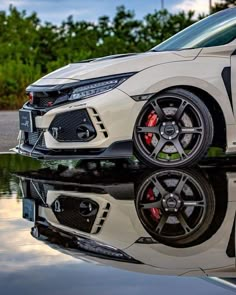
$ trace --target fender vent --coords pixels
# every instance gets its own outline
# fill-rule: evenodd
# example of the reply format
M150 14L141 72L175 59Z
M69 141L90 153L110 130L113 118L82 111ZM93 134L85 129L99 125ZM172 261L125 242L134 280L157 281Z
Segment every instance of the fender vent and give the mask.
M97 131L103 133L103 134L105 138L108 138L108 133L99 115L96 110L92 108L91 111L92 109L92 116L95 120L93 121L97 122L94 124L98 127L95 129L99 130Z

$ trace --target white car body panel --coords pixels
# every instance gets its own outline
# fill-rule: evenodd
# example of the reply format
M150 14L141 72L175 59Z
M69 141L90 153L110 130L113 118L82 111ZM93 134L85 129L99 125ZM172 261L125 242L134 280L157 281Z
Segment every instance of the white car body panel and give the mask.
M46 146L50 149L60 148L64 149L71 148L94 148L107 147L113 142L119 140L132 140L134 126L137 116L145 103L145 101L136 102L130 97L143 94L157 93L171 87L179 86L192 86L203 90L210 94L218 103L222 109L227 126L227 135L228 141L227 152L231 152L236 151L236 147L234 143L236 140L236 130L235 119L221 75L222 69L230 66L230 57L236 47L235 42L230 45L211 48L197 49L180 51L181 55L174 54L166 52L141 54L138 63L145 65L145 68L130 78L115 89L109 92L81 101L70 102L71 104L63 105L49 111L42 117L36 117L36 127L47 129L54 118L58 114L73 110L94 108L100 114L109 135L108 140L99 136L89 142L67 143L58 142L53 138L49 132L45 133ZM96 62L91 62L87 64L78 65L70 65L64 68L46 76L36 82L34 85L49 85L70 82L77 77L85 77L83 70L79 71L80 67L96 68ZM117 73L127 71L126 63L115 59L115 61L111 60L97 62L99 70L104 69L103 76L110 74L105 69L111 65L117 67L118 64L120 69ZM126 59L137 59L137 55L129 57L121 58L121 60ZM146 61L149 57L151 61L147 68ZM234 104L236 104L235 92L232 92L234 99ZM131 71L136 70L132 66L128 68ZM61 77L55 80L54 76ZM86 76L86 78L92 78L93 76ZM174 57L172 61L170 57ZM74 73L78 73L76 77Z
M156 52L149 52L131 55L126 57L121 55L121 58L107 59L99 59L86 63L78 63L70 64L47 75L38 80L33 84L38 86L43 85L63 84L66 82L73 82L70 80L83 80L112 75L118 74L126 72L138 72L150 67L167 63L194 59L199 53L201 49L195 49L190 52L188 49L185 53L184 51L179 54L175 52L162 52L157 54Z
M204 276L235 277L236 266L235 257L229 257L226 252L230 237L232 227L235 221L236 204L235 193L236 188L235 181L236 173L227 172L228 199L226 213L223 221L216 233L203 242L191 247L176 248L168 246L162 243L143 244L135 243L140 237L151 237L141 223L134 205L134 200L118 200L108 194L82 193L64 190L59 191L53 190L48 190L46 200L48 208L39 206L38 211L38 215L46 219L48 223L54 227L69 233L94 240L114 247L122 250L135 259L145 264L143 265L125 263L102 259L95 257L84 256L75 250L73 256L83 260L104 264L108 264L112 266L137 272L143 272L151 274L195 276ZM55 200L61 195L70 197L91 199L99 204L99 209L91 233L88 233L60 224L50 207ZM96 234L96 228L102 216L107 203L111 204L109 210L100 232ZM72 255L70 250L67 254Z
M234 14L236 10L232 8L205 19L207 23L212 19L212 35L210 30L206 31L199 21L200 28L196 31L198 24L193 25L196 34L194 38L183 37L182 32L176 37L171 38L154 49L144 53L124 54L111 56L73 63L48 74L29 86L27 92L32 94L32 98L23 108L27 113L27 108L38 114L34 117L35 125L30 131L21 127L19 146L14 150L21 154L46 159L51 157L68 158L91 157L96 154L97 158L114 157L130 157L134 151L139 159L148 165L172 166L177 167L196 164L207 154L209 147L218 147L227 154L236 153L236 42L234 32L235 19ZM159 99L164 92L171 96L174 91L179 97L169 98L176 101L173 109L177 107L180 100L186 100L190 109L196 103L192 116L200 116L197 120L189 117L190 123L187 127L193 127L194 122L201 122L202 126L197 130L187 131L183 126L183 122L176 122L174 113L165 117L166 122L157 123L158 132L151 133L155 135L151 143L145 137L150 137L147 133L143 138L140 134L145 132L134 128L138 123L149 124L145 110L150 111L144 105ZM57 115L64 114L76 110L86 113L91 121L88 129L84 131L85 126L81 127L82 123L70 126L69 130L63 126L62 119L59 126L54 127L52 122ZM38 132L42 133L45 146L37 148L38 142L33 140L33 144L28 140L29 134ZM59 96L42 107L33 104L34 98L41 100L54 98L53 90ZM69 137L58 140L58 132L70 134L72 129L74 134L73 140ZM162 127L173 123L171 136L166 133L168 128ZM169 147L170 152L163 156L158 148L162 151ZM89 134L85 140L79 137L82 132ZM186 142L186 138L183 134L191 137L190 142ZM221 26L227 39L222 38ZM182 147L182 141L188 145ZM179 158L175 158L175 153L179 154ZM166 42L170 42L169 46L165 47ZM159 158L154 154L158 151ZM184 33L189 32L187 27ZM55 128L56 135L52 134ZM121 148L122 143L127 145ZM99 124L96 116L100 118ZM138 121L142 117L143 122ZM188 151L182 153L182 149Z

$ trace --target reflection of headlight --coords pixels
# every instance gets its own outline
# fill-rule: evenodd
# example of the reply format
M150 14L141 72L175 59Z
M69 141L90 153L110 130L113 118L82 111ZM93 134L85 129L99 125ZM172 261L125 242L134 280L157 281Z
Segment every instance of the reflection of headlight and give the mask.
M132 74L122 75L123 76L120 75L117 77L108 78L100 81L92 82L89 84L77 87L73 91L69 98L69 100L80 100L103 93L107 92L115 88L129 78L133 73Z

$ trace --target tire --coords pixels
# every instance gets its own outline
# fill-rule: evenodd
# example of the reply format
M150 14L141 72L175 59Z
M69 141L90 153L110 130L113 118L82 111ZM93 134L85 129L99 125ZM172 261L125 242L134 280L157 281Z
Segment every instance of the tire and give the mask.
M211 230L216 210L216 199L213 188L203 175L195 170L167 169L162 169L148 175L138 187L136 191L135 205L139 219L147 232L156 240L165 245L178 248L185 247L191 247L199 244L205 241L208 237L207 233ZM168 207L168 201L171 197L175 199L175 207ZM190 205L192 200L194 205ZM163 221L165 225L160 225ZM172 218L171 222L169 217ZM178 201L180 204L178 207Z
M206 154L213 138L214 130L212 117L208 109L198 96L187 90L176 88L166 91L154 97L145 104L138 117L135 126L133 135L134 149L135 156L143 163L152 168L161 167L165 168L170 167L189 167L198 163Z

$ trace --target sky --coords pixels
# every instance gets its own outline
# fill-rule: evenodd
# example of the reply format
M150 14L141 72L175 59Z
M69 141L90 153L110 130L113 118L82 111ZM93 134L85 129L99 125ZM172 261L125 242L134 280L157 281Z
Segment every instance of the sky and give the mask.
M111 17L114 15L117 6L124 5L131 10L135 11L136 17L140 19L148 13L161 8L161 0L0 0L0 10L7 10L10 4L17 7L20 10L25 10L29 13L35 10L42 21L48 21L57 24L61 23L61 21L66 19L69 15L73 15L75 20L83 20L96 22L98 18L103 15L107 15ZM177 12L181 10L194 10L198 13L208 13L209 9L209 0L164 0L164 7L173 12ZM213 3L218 0L212 0Z

